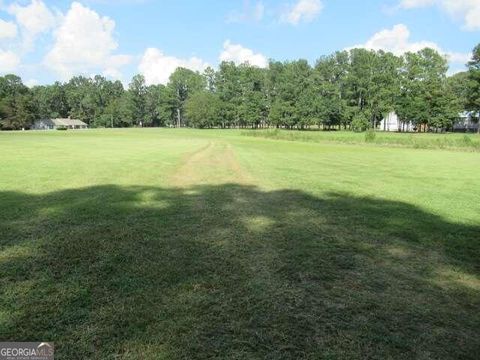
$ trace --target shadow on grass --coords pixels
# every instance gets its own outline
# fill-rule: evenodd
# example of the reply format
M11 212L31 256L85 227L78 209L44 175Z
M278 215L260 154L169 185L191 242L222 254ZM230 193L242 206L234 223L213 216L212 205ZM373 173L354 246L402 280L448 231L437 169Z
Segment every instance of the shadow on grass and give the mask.
M333 194L320 198L296 191L263 191L255 187L227 184L218 186L200 186L184 189L102 186L37 195L8 192L0 192L0 288L0 339L20 341L55 341L58 358L72 359L97 358L237 358L297 359L302 358L477 358L480 347L480 284L479 280L480 228L451 223L408 204Z

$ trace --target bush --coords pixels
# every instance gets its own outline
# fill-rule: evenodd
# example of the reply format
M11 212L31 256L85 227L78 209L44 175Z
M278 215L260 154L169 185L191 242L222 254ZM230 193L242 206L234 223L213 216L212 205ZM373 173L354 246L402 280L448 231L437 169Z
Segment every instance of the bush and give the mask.
M272 130L268 130L272 133L270 134L275 137L279 135L280 133L280 129L276 128Z
M58 126L56 129L56 130L65 131L69 129L65 126Z
M376 137L376 133L373 129L369 129L365 134L365 142L372 142L374 141Z
M368 129L369 127L369 121L367 117L363 114L357 114L353 119L351 123L352 130L356 132L362 132Z
M463 142L466 146L470 146L474 143L473 142L470 136L468 135L464 135L463 138Z

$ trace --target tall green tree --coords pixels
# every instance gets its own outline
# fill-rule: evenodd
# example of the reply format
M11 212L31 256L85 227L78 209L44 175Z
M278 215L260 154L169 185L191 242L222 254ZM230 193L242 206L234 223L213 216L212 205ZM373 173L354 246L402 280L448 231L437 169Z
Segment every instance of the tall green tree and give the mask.
M271 62L269 66L269 73L267 76L267 82L269 107L271 112L269 119L274 125L289 128L297 127L302 128L309 126L315 121L315 92L313 88L314 84L312 76L313 70L306 60L295 61L282 63L278 62Z
M9 74L2 77L0 77L0 125L2 129L20 129L30 127L36 116L36 109L33 97L29 90L22 82L21 78L13 74Z
M127 93L128 94L127 99L128 104L127 106L133 117L131 122L135 125L143 125L146 121L146 100L147 88L144 76L137 73L132 79L129 85Z
M467 108L468 104L468 99L470 90L469 87L469 74L466 70L455 74L447 78L447 82L451 92L453 93L457 100L463 110Z
M239 120L243 126L257 127L265 121L267 112L266 99L264 90L265 84L265 73L263 69L246 64L242 64L237 67L239 74L239 84L240 92L238 102L238 107L237 111Z
M69 108L64 85L57 81L53 85L37 86L33 87L31 91L38 111L37 115L39 119L56 118L66 118L69 114Z
M221 102L217 94L203 90L202 91L198 91L193 94L186 100L185 107L185 115L189 122L190 126L200 128L209 128L217 126L221 123Z
M146 113L145 122L149 126L172 126L174 123L174 119L177 101L171 88L161 84L157 85L150 85L147 89L145 104Z
M468 72L468 80L469 78L468 87L467 108L473 112L477 116L478 130L479 135L480 133L480 43L474 48L471 61L468 64L469 71Z
M345 127L351 123L351 112L348 111L347 82L346 82L349 71L349 53L345 51L339 52L332 55L323 57L316 61L314 76L315 88L316 96L317 124L329 128L332 126L343 124Z
M83 121L88 124L93 123L96 115L96 111L95 94L91 79L84 76L75 76L64 86L67 102L69 109L69 116Z
M401 119L407 121L412 121L418 128L426 130L430 126L436 129L449 127L458 115L459 108L455 102L453 93L449 89L446 74L448 69L447 60L436 51L432 49L427 48L415 53L407 53L405 56L405 65L402 72L401 89L401 95L398 101L396 110Z
M397 100L400 93L400 72L403 65L403 59L394 55L395 54L379 51L375 55L375 70L373 76L373 82L371 89L367 110L371 117L372 124L374 127L392 111L394 111Z
M176 97L176 103L175 107L176 113L176 126L179 127L187 125L184 113L184 105L189 96L206 88L205 80L204 77L197 72L185 68L179 67L170 76L168 85L172 90Z
M267 69L244 64L237 65L233 62L222 62L217 69L207 68L202 74L185 68L177 68L171 75L167 85L147 85L143 75L134 75L126 91L120 81L112 81L99 75L93 77L75 76L67 82L27 88L16 75L0 76L0 121L3 129L28 127L34 119L70 116L84 121L92 126L112 127L141 126L254 127L270 126L303 129L315 124L324 128L350 128L358 130L376 126L390 111L396 111L402 121L414 123L418 129L441 131L451 128L460 111L467 109L478 115L480 108L480 45L475 48L469 71L447 78L447 60L433 49L425 49L399 57L387 52L358 49L338 52L320 58L313 67L305 60L280 62L271 60ZM206 104L212 104L209 110Z
M215 77L215 84L216 92L219 96L221 103L221 108L223 127L232 127L240 125L240 112L242 88L241 83L241 75L237 66L232 62L222 62L220 65Z

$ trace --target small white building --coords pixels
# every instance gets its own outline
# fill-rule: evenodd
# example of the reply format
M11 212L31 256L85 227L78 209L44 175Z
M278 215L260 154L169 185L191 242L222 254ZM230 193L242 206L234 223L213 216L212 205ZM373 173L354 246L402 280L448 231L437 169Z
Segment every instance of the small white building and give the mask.
M411 122L407 122L401 121L396 113L392 111L381 121L379 126L378 129L383 131L398 132L400 131L405 132L413 131L414 127L412 123Z
M474 114L473 112L461 112L463 113L459 114L459 119L454 123L453 128L454 131L475 132L477 132L479 127L478 114Z
M406 132L415 131L415 126L410 122L405 122L401 121L395 112L390 112L380 123L377 129L382 131L399 132ZM453 125L453 131L466 132L477 132L479 127L478 114L476 115L472 112L461 112L458 119Z
M37 130L45 130L62 128L73 129L87 129L88 125L82 121L77 119L65 118L58 118L54 119L48 119L36 120L30 129Z

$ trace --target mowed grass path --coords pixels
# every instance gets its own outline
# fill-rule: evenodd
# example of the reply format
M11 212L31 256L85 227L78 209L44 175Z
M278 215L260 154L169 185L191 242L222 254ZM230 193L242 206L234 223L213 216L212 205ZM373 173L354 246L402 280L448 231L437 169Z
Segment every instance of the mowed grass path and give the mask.
M0 133L0 340L54 341L58 359L367 359L477 359L480 348L480 153L472 152L409 149L327 143L307 143L246 137L235 131L210 131L149 129Z

